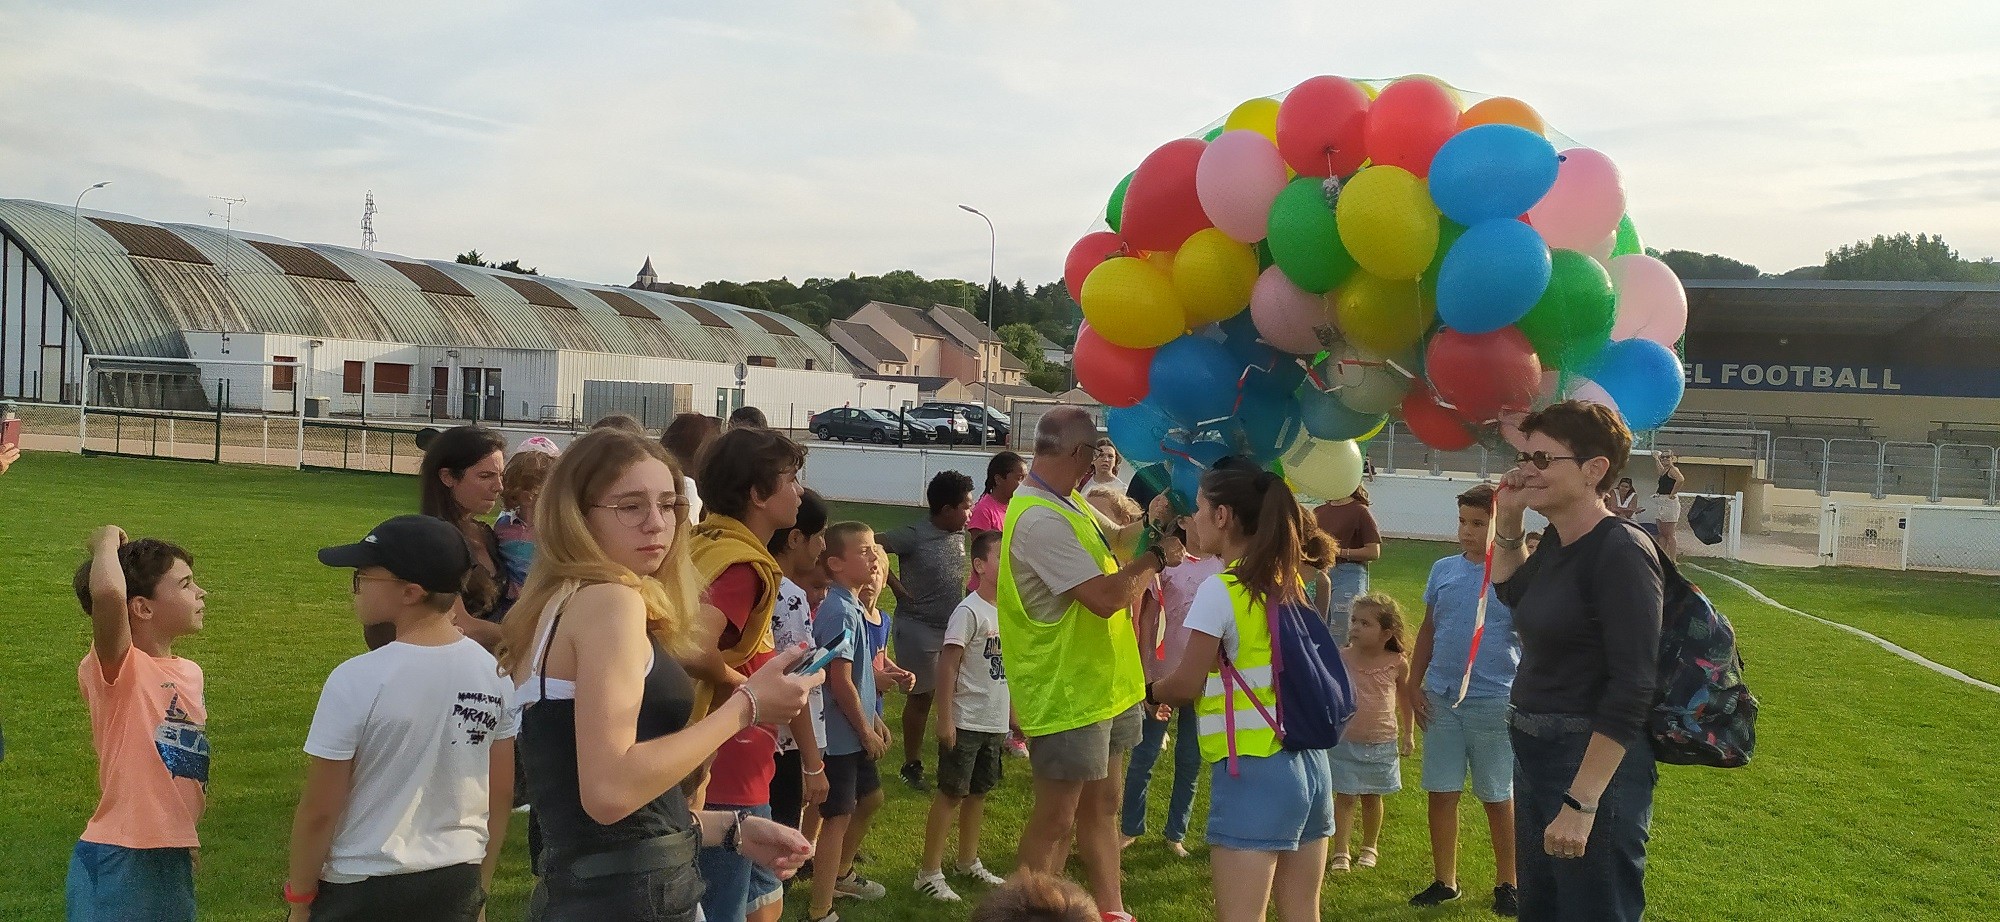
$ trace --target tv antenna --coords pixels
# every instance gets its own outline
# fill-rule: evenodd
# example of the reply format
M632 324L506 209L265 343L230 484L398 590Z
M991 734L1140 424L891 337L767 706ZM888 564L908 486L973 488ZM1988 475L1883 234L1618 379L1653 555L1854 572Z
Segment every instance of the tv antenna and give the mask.
M225 229L233 231L233 208L247 203L247 199L221 196L208 196L213 201L225 209L220 215L212 209L216 206L211 206L208 212L209 217L221 216L225 218Z
M372 190L368 190L364 200L364 208L361 225L363 250L372 251L377 239L373 224L373 218L377 210Z

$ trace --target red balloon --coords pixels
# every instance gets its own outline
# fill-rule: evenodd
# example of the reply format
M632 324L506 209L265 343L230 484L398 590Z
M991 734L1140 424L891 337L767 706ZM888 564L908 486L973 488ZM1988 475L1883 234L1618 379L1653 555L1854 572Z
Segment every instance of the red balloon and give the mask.
M1476 442L1472 430L1457 415L1437 404L1423 386L1410 388L1402 403L1403 423L1424 444L1437 450L1456 451L1471 447Z
M1084 281L1092 269L1113 256L1126 255L1125 243L1117 234L1109 231L1098 231L1086 235L1073 246L1066 258L1063 277L1072 301L1079 304L1082 300L1081 290Z
M1511 326L1483 334L1468 334L1449 329L1440 330L1430 341L1424 369L1439 397L1455 406L1459 418L1482 423L1499 419L1506 413L1529 410L1541 386L1542 367L1532 344L1518 328Z
M1311 77L1294 88L1281 103L1276 122L1276 143L1286 163L1300 175L1321 177L1349 175L1359 169L1367 156L1365 137L1369 99L1356 83L1338 76Z
M1176 250L1190 235L1213 225L1201 207L1196 186L1196 169L1207 142L1194 138L1182 138L1164 144L1146 157L1135 172L1127 189L1123 205L1121 234L1132 247L1144 250Z
M1367 116L1366 152L1373 163L1398 166L1420 177L1425 177L1435 153L1457 130L1458 108L1444 88L1428 80L1407 78L1390 83L1370 105Z
M1149 374L1156 349L1136 349L1119 346L1105 340L1086 323L1081 324L1073 353L1073 365L1079 386L1092 396L1111 407L1128 407L1143 401L1149 390Z

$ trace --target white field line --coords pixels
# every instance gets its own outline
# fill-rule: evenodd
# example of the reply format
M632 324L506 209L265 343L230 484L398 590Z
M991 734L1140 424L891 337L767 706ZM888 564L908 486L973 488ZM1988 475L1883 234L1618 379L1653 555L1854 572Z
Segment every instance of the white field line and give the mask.
M1761 603L1861 637L1899 657L1962 683L2000 695L2000 687L1970 676L1956 669L1946 666L1871 633L1851 626L1823 618L1780 603L1747 583L1728 575L1691 563L1680 563L1681 567L1698 571L1728 582L1741 589Z

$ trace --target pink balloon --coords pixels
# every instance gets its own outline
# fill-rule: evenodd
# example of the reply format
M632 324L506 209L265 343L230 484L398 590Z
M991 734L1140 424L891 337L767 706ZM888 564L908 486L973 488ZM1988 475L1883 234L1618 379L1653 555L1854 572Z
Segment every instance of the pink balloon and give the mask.
M1557 178L1552 188L1529 212L1530 221L1552 248L1563 248L1589 252L1607 237L1615 233L1625 208L1625 200L1617 168L1604 154L1584 147L1563 151Z
M1196 190L1203 209L1215 226L1233 239L1246 244L1255 243L1266 236L1271 205L1287 183L1286 166L1277 148L1263 135L1251 130L1233 130L1218 136L1202 153L1196 172Z
M1672 347L1680 340L1686 328L1688 309L1685 290L1671 268L1656 258L1642 254L1628 254L1611 259L1609 268L1617 300L1612 340L1642 338Z
M1322 351L1321 331L1325 331L1330 339L1335 338L1334 325L1323 297L1297 288L1275 265L1264 270L1253 288L1249 310L1260 337L1272 346L1288 353L1310 356Z
M1587 403L1592 403L1606 407L1622 419L1623 415L1616 402L1607 391L1595 382L1584 378L1572 379L1566 398Z

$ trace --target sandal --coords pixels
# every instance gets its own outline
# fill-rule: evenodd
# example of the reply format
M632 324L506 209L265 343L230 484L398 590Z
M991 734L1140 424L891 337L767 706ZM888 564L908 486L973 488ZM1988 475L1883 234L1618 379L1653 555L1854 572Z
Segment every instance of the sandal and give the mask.
M1346 872L1350 870L1350 856L1345 853L1339 853L1332 855L1329 861L1329 871L1342 872Z
M1379 855L1376 847L1362 847L1352 865L1357 869L1376 867Z

